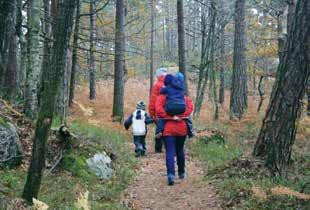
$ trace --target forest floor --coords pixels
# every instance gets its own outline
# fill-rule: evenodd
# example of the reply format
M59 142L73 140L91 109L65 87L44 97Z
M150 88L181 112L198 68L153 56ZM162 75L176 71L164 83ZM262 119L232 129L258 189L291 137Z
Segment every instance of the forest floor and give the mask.
M182 180L177 179L175 185L171 187L167 185L165 159L164 153L154 153L154 143L153 136L154 130L152 126L146 139L148 150L146 156L141 158L136 171L137 175L135 179L125 191L121 197L121 202L126 206L130 208L139 210L174 209L191 209L195 210L202 209L222 209L218 196L215 189L211 184L204 180L204 173L202 168L197 159L191 155L189 150L186 159L186 169L187 175L186 179ZM106 113L110 113L111 107L110 101L107 100L107 96L111 94L108 89L102 88L112 86L107 80L105 84L99 84L97 94L97 98L95 102L90 102L86 97L88 92L78 91L82 93L77 96L76 108L84 110L84 115L83 120L100 126L118 128L120 132L124 132L123 127L111 122L110 116ZM140 84L130 80L127 84L125 95L130 95L130 99L127 98L125 105L125 112L127 116L135 109L135 103L140 100L147 102L147 95L140 91L134 91L140 88L147 90L147 82L140 83L141 87L130 86L134 84ZM128 145L134 150L133 144Z
M263 166L251 157L251 152L259 131L262 119L268 103L266 99L260 113L256 112L258 97L249 96L249 108L244 118L241 122L229 120L229 94L226 90L226 103L220 107L220 118L217 122L213 120L213 106L210 100L204 103L200 118L195 120L196 126L199 130L205 130L209 134L204 138L196 138L193 142L186 145L187 154L187 168L188 178L182 181L178 180L175 186L171 187L167 186L165 174L165 160L164 154L154 154L152 128L147 138L148 152L147 157L141 158L136 169L136 178L121 196L121 200L125 206L135 209L218 209L229 208L254 209L284 209L302 209L309 204L309 197L305 200L292 196L292 194L303 192L309 193L309 169L309 140L310 136L309 117L302 116L298 131L293 157L295 162L293 170L289 179L272 179ZM76 98L76 105L72 112L72 117L77 117L87 122L98 126L116 128L122 133L126 133L121 125L112 122L111 117L113 81L102 81L98 84L96 101L92 102L87 99L88 89L81 88ZM128 79L125 88L125 117L130 115L134 111L136 102L142 100L148 102L148 80ZM275 187L281 193L285 190L284 196L276 196L270 193ZM190 84L190 93L194 93L195 87ZM218 144L218 137L225 145ZM78 114L82 108L84 115ZM290 192L285 191L287 186ZM134 144L129 144L132 149Z
M74 106L70 111L68 124L70 129L79 139L74 145L74 149L66 152L58 168L52 173L47 169L44 174L39 200L49 205L51 209L75 209L82 195L89 191L89 197L85 202L92 210L107 209L133 209L142 210L165 209L269 209L273 210L292 209L307 209L310 204L310 118L303 114L299 124L292 156L292 163L287 178L272 177L260 161L252 157L251 152L259 132L268 101L264 102L261 113L256 112L258 99L249 94L249 108L242 121L233 121L229 119L229 91L226 91L225 103L220 107L220 117L217 121L213 121L213 106L208 93L199 118L194 120L195 127L199 132L199 137L186 142L186 162L187 178L181 181L177 179L175 186L167 186L164 153L155 155L153 141L154 126L151 124L147 142L148 151L146 157L135 159L131 133L125 130L121 124L113 122L111 118L113 87L113 80L97 82L97 99L93 101L88 100L88 91L86 85L78 87ZM25 158L22 165L15 169L0 169L0 203L3 196L11 202L14 209L32 209L22 203L20 197L27 173L31 151L31 145L34 126L22 117L18 116L20 134L25 153ZM86 159L99 151L104 151L116 157L113 166L116 174L108 181L99 180L96 176L88 171ZM125 88L125 117L130 115L134 111L137 101L143 100L148 104L148 80L139 79L128 79ZM56 116L54 124L54 129L59 127L60 123ZM10 113L8 118L13 117L11 121L15 122L16 113ZM189 89L192 97L195 87L191 84ZM0 110L1 116L7 114Z

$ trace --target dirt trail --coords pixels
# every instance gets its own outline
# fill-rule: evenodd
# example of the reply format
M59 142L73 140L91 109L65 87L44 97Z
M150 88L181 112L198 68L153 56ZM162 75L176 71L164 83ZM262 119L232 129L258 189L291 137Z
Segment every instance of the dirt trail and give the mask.
M221 209L214 187L206 181L203 181L203 172L193 158L187 156L186 163L186 169L187 177L183 180L176 179L176 182L174 186L167 186L166 176L165 157L164 153L160 154L155 154L153 151L153 145L149 139L148 144L149 151L146 157L142 158L139 168L137 170L137 179L127 188L122 197L122 202L129 207L139 210L161 210L190 209L194 210L205 209Z
M137 169L137 177L129 187L125 191L121 197L121 201L128 207L139 210L167 210L184 209L188 210L211 209L222 209L213 186L203 179L203 172L193 157L186 156L186 169L187 177L183 180L176 179L175 186L168 186L166 178L165 153L155 154L152 136L153 131L151 130L148 135L147 144L148 149L147 156L142 158ZM112 87L110 82L100 83L97 94L97 100L92 102L87 99L88 91L80 89L77 95L75 107L71 111L73 115L83 120L99 126L110 127L114 129L119 129L124 132L123 127L117 124L111 122L110 114L112 103L109 99L111 95L111 88L106 87ZM134 84L140 84L133 81L127 84L128 95L131 95L126 100L125 112L127 116L134 108L136 101L141 100L147 101L148 97L147 94L141 95ZM137 88L146 89L146 83ZM133 144L130 144L133 148Z

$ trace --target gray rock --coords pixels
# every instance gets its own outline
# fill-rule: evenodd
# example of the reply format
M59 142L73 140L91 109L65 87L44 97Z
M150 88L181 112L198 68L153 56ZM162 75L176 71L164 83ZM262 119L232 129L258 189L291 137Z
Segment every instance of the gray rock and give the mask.
M2 123L0 123L0 167L9 167L9 168L17 166L21 164L23 157L23 151L21 143L16 129L15 126L10 123L7 123L2 121Z
M105 180L110 178L113 174L113 170L111 166L111 162L112 162L111 158L104 152L100 153L98 153L93 156L93 157L86 160L88 166L90 170L96 174L100 178Z

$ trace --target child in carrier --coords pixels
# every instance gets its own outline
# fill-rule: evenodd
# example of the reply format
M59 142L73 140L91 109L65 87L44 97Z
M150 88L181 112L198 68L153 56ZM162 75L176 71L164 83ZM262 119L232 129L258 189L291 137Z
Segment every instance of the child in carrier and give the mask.
M131 125L132 126L132 130L133 138L135 146L135 152L137 157L142 156L144 156L146 152L146 146L145 139L147 132L147 125L154 122L154 120L153 119L149 117L145 110L145 105L143 101L139 101L137 104L136 109L128 118L124 123L124 126L127 131Z
M168 115L173 116L183 114L186 110L185 96L184 87L184 78L183 74L178 72L175 76L174 76L170 74L166 75L164 82L165 87L161 88L160 94L162 94L166 95L166 99L165 110L166 111ZM156 129L156 133L155 138L161 138L165 124L166 119L158 119L158 125ZM190 118L186 118L185 121L187 125L188 129L188 137L191 138L195 135L194 134L192 122Z

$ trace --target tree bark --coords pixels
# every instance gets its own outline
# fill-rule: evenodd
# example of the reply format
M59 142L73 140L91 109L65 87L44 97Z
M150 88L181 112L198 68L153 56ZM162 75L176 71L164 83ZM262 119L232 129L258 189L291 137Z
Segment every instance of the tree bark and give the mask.
M151 0L151 41L150 58L150 93L153 86L154 80L154 33L155 29L154 25L155 17L155 1L157 0Z
M27 39L27 50L28 48L27 57L27 70L26 77L25 108L25 112L26 116L32 119L36 118L38 107L38 84L40 73L40 61L39 57L40 51L40 24L41 12L40 12L42 5L43 0L29 0L28 3L27 21L28 26Z
M73 15L75 6L75 0L58 0L57 7L57 13L54 30L54 42L52 50L52 54L50 60L50 64L43 69L42 79L43 79L41 90L42 92L42 101L37 121L33 144L31 161L26 182L23 193L23 198L32 204L32 199L38 197L45 161L46 145L49 134L55 108L56 104L56 99L59 91L59 87L66 57L65 53L68 47L67 45L70 38L69 34L72 26Z
M0 4L0 88L2 87L5 75L8 57L8 51L9 35L8 35L10 23L10 14L9 16L10 10L10 2L8 1L1 1Z
M11 2L10 0L8 11L9 9L8 18L7 16L8 20L6 23L8 24L8 59L9 59L7 63L6 68L3 87L4 91L4 95L6 99L11 100L13 100L15 95L16 88L17 82L16 84L17 68L18 70L17 63L17 49L16 18L16 0L12 0Z
M89 61L89 99L91 100L95 100L96 98L96 73L94 56L95 46L96 46L95 42L96 30L95 26L96 24L96 16L95 12L96 10L95 5L95 1L93 0L91 0L90 5L90 11L89 9L90 15L90 36Z
M219 33L220 39L219 44L220 44L219 48L220 48L220 81L219 98L219 103L222 104L224 103L225 97L225 63L226 59L225 50L225 27L221 26Z
M125 4L124 0L116 0L116 15L115 38L115 47L114 78L114 86L113 109L113 120L121 122L123 119L124 96L124 78L125 56L125 33L124 29L125 17Z
M78 56L77 51L78 53L78 44L79 36L80 18L80 10L81 6L80 4L80 0L76 0L77 2L77 7L75 19L75 23L73 39L72 58L71 74L70 83L69 102L69 106L72 107L74 98L75 90L76 76L77 70Z
M293 146L295 139L298 122L301 112L302 103L301 102L305 94L307 83L310 73L310 35L310 2L307 0L299 0L297 4L296 10L289 33L287 42L286 43L282 61L279 65L276 79L271 96L269 104L260 133L254 148L253 154L266 159L266 164L273 174L278 175L285 175L289 164Z
M179 65L179 71L184 74L185 82L185 91L188 96L188 94L187 73L186 64L186 60L185 37L184 18L184 9L183 0L177 0L177 13L178 31L178 47Z
M234 45L233 68L232 82L230 102L230 114L231 118L237 117L235 118L241 119L243 114L247 108L247 72L246 57L245 53L246 49L245 18L245 0L237 0L235 7L235 24Z

